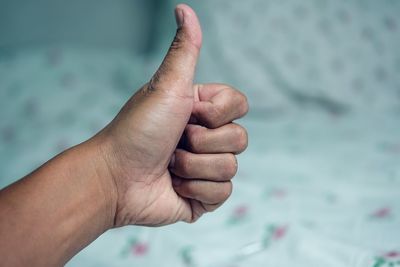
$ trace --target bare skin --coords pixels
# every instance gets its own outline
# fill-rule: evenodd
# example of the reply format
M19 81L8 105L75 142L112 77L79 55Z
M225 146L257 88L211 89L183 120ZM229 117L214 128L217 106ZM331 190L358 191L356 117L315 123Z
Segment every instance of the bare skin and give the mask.
M178 27L176 36L162 64L151 80L129 99L114 120L96 135L87 141L65 151L22 179L0 191L0 257L5 266L61 266L108 229L129 225L161 226L181 221L192 223L205 213L217 209L232 193L231 181L237 170L236 155L247 148L247 134L245 129L232 121L245 115L248 110L247 98L234 88L223 84L193 84L196 63L199 55L202 37L199 22L193 10L185 5L178 5L175 11Z

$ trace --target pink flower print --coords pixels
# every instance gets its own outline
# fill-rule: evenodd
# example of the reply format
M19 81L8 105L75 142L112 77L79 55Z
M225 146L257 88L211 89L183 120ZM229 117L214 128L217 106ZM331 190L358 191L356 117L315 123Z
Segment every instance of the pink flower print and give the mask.
M248 214L248 210L249 210L248 206L244 205L239 205L241 206L237 206L234 210L233 213L233 217L237 219L240 219L244 217Z
M276 241L282 240L285 235L286 235L288 228L288 226L286 225L281 225L269 224L271 225L267 225L266 231L263 238L262 239L262 244L264 248L268 247L269 246Z
M142 242L138 242L133 244L131 249L132 253L136 256L143 256L148 253L149 248L147 244Z
M275 229L272 235L272 239L274 240L278 240L283 238L286 235L288 227L286 225L284 226L280 226Z
M400 251L390 251L386 253L384 255L385 258L400 258Z
M389 267L400 266L400 252L398 251L390 251L376 257L374 262L373 267L382 267L387 266Z
M391 209L388 207L382 207L384 208L380 208L375 211L371 214L371 217L378 218L384 218L389 217L391 213Z
M247 205L242 205L244 204L237 206L233 211L227 222L227 223L232 225L237 223L243 220L247 217L249 208L248 207Z
M136 237L133 237L127 240L128 241L126 245L123 248L121 252L121 257L127 257L131 255L138 256L143 256L147 254L149 250L149 246L148 243L141 241Z

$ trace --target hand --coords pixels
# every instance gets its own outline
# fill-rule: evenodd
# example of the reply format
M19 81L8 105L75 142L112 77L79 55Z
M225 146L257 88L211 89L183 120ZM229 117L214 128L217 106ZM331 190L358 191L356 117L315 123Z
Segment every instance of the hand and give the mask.
M178 27L175 38L163 62L149 83L145 85L128 101L114 120L94 138L101 147L102 154L108 168L109 177L113 182L114 187L110 189L116 202L115 209L114 227L131 224L152 226L170 224L178 221L195 222L203 213L216 209L228 198L232 190L231 178L235 175L237 168L236 154L244 150L247 145L247 134L244 128L232 122L246 114L248 109L247 100L243 94L229 86L221 84L193 84L195 68L201 45L201 30L195 12L186 5L178 5L175 11Z
M243 94L224 84L193 84L195 68L201 44L201 30L195 13L187 5L179 5L176 10L178 29L176 36L162 64L149 83L143 86L126 104L114 120L96 135L87 141L61 153L22 179L0 191L0 217L7 220L0 220L0 257L6 266L61 266L84 247L110 228L131 224L152 226L168 224L178 221L194 222L205 212L215 210L228 198L232 190L231 178L235 175L237 168L236 155L247 147L247 134L243 127L231 122L243 116L248 111L248 104Z

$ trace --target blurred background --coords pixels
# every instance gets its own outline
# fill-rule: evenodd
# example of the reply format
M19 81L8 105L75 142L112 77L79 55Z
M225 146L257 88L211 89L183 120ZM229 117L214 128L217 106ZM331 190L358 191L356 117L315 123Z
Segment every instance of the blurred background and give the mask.
M220 210L205 216L194 225L178 224L161 228L126 227L107 232L69 262L66 266L169 266L196 267L284 266L365 267L400 266L400 0L249 0L243 1L221 0L187 1L196 10L202 23L204 43L198 69L197 82L224 82L241 89L248 97L251 108L249 115L239 122L248 127L250 142L247 152L239 156L240 167L231 199ZM34 1L0 0L0 189L20 178L63 150L87 139L107 124L136 89L149 80L164 56L175 33L173 10L178 1L144 0L40 0Z

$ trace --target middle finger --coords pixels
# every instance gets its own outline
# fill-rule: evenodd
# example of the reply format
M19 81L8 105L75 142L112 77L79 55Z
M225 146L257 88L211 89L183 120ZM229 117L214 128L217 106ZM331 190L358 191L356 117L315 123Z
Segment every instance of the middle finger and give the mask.
M235 156L231 153L209 154L197 154L191 153L182 149L176 149L172 158L169 169L173 174L183 178L191 178L215 181L227 181L233 178L237 171L237 161Z
M248 138L247 131L241 126L235 123L230 123L215 129L209 129L200 125L188 124L185 129L184 140L182 144L184 148L194 153L231 153L238 154L246 149L248 142Z

